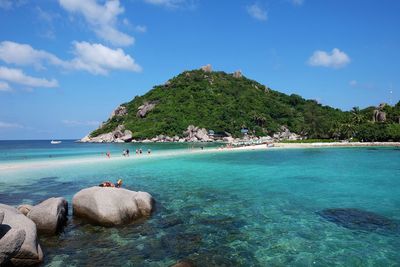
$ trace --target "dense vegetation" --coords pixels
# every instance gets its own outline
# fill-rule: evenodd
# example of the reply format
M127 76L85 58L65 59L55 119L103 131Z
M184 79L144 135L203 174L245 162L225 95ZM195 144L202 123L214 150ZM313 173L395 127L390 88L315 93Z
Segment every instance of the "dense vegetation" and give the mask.
M91 136L113 131L118 125L122 124L133 133L134 138L150 138L162 134L172 136L176 135L181 136L188 125L194 125L218 132L228 132L235 136L240 136L241 128L247 128L253 133L258 136L270 134L279 131L280 126L284 125L294 132L309 138L328 139L346 139L353 138L366 141L385 140L400 140L400 126L398 122L400 115L400 102L394 107L386 105L383 110L388 114L386 122L373 123L372 119L374 108L372 107L361 110L355 108L351 111L344 112L338 109L322 105L313 100L306 100L297 94L287 95L273 90L255 81L242 77L236 78L231 74L223 72L205 72L201 70L185 71L162 85L156 86L143 96L137 96L131 101L121 105L127 108L128 114L123 116L116 116L104 123L102 127L92 132ZM137 116L138 107L146 103L156 103L156 107L143 118Z

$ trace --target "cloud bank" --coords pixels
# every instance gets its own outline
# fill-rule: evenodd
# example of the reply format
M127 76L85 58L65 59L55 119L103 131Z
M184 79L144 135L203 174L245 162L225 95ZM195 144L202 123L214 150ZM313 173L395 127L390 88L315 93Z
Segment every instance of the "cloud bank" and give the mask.
M123 70L135 72L140 72L142 69L131 56L126 54L122 49L113 49L101 44L93 44L86 42L73 42L73 53L75 57L70 60L63 60L48 52L35 49L27 44L22 44L9 41L4 41L0 43L0 60L1 60L9 64L14 64L20 66L32 66L41 69L45 68L45 65L50 65L57 66L65 70L83 70L95 74L107 75L112 70Z
M53 79L52 80L48 80L44 78L38 78L27 75L21 70L20 69L10 68L0 66L0 79L3 80L14 83L30 87L40 87L51 88L58 87L58 83L57 80Z

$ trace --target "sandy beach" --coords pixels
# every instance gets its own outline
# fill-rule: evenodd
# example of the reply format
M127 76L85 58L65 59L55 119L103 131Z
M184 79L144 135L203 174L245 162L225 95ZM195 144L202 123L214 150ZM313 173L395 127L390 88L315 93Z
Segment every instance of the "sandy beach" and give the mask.
M0 163L0 171L14 171L24 169L51 168L57 166L71 166L81 164L86 164L101 163L106 164L118 161L139 161L167 157L174 157L188 155L210 153L226 153L238 151L266 150L287 149L321 148L336 147L400 147L400 142L354 142L350 143L340 142L334 142L330 143L275 143L269 146L264 144L227 148L207 148L203 150L199 149L166 151L157 154L157 151L151 154L133 155L129 157L125 157L120 155L107 158L102 156L96 157L91 156L87 157L68 159L56 159L21 162L14 162Z

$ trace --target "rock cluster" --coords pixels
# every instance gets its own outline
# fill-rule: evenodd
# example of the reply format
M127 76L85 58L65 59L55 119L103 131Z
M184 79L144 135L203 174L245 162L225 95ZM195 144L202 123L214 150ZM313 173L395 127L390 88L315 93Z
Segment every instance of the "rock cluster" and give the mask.
M84 218L96 224L107 226L121 225L122 224L131 222L137 218L150 215L153 208L154 201L151 195L145 192L136 192L120 188L108 187L96 187L98 186L80 190L73 198L73 210L74 216Z
M137 117L142 118L146 117L147 114L153 109L154 109L157 103L153 101L151 102L146 102L142 105L138 107Z
M212 136L211 138L208 134L208 131L204 128L200 128L193 125L189 125L186 131L184 131L185 141L192 142L200 141L201 142L205 142L212 141Z
M302 138L301 136L295 133L290 132L290 131L287 127L283 126L281 126L280 129L281 130L273 135L273 139L276 141L287 140L301 140Z
M114 131L109 133L102 134L95 137L86 136L80 140L80 142L101 143L108 143L112 142L121 143L128 142L132 141L133 137L132 134L133 134L130 130L126 130L124 126L125 125L118 125Z
M212 72L212 68L211 64L207 64L207 65L201 67L200 69L205 72L210 73Z
M31 266L40 264L43 260L43 253L40 245L38 242L38 234L58 234L66 224L68 212L68 203L64 198L58 197L53 197L42 202L35 206L24 204L19 206L17 209L11 206L0 204L0 266ZM99 225L109 226L118 225L131 222L135 219L150 215L153 209L154 201L151 195L145 192L136 192L121 188L109 187L100 187L96 186L79 191L73 198L74 215L84 218Z

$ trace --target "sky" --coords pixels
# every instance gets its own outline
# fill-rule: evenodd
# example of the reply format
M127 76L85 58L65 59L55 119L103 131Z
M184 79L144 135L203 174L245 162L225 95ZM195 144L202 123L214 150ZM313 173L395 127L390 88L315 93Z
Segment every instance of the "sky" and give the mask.
M164 0L42 0L38 1L18 0L0 0L0 139L76 139L84 136L99 126L119 104L127 102L185 70L195 69L210 63L214 70L230 72L240 69L245 76L264 84L273 89L289 94L294 93L333 107L348 110L355 106L362 108L384 102L394 104L400 100L400 1L396 0Z

